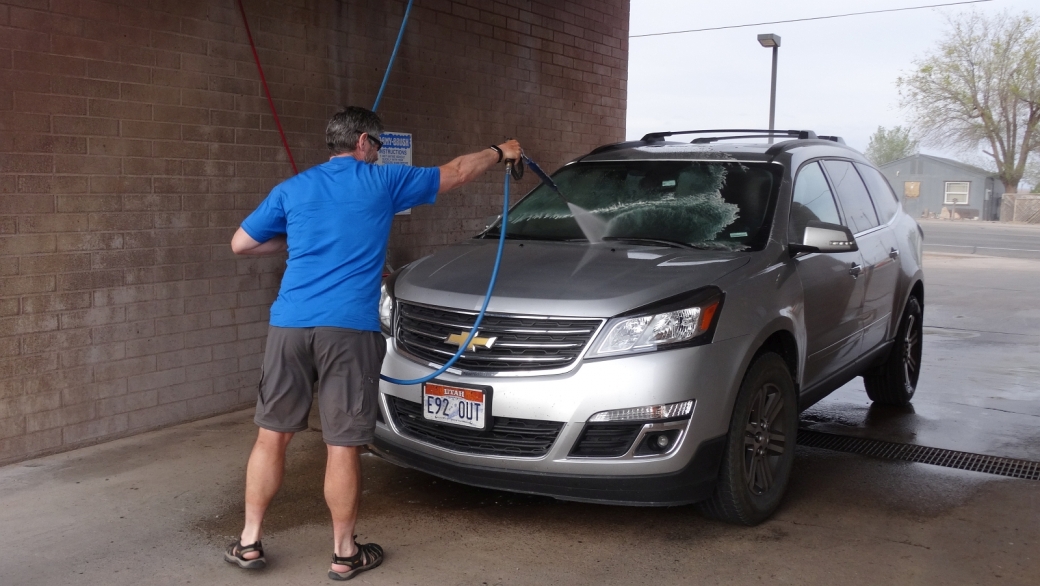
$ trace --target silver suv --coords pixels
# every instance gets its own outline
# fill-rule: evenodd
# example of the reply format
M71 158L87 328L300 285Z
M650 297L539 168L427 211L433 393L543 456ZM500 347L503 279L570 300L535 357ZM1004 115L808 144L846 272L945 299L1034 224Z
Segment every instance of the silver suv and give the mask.
M553 177L564 198L543 184L510 208L499 282L477 335L450 373L422 386L380 385L381 416L373 449L392 462L465 484L591 502L648 505L698 504L710 516L750 525L766 519L779 505L792 469L799 413L856 376L863 376L869 398L886 404L909 403L919 375L923 299L922 232L878 170L837 137L819 137L810 131L775 131L784 138L775 144L749 142L767 131L690 131L647 134L642 140L602 146L562 167ZM382 373L400 380L429 374L455 353L469 334L491 273L501 227L497 221L482 233L408 265L385 281L381 312L389 347ZM684 133L698 136L691 143L669 140Z

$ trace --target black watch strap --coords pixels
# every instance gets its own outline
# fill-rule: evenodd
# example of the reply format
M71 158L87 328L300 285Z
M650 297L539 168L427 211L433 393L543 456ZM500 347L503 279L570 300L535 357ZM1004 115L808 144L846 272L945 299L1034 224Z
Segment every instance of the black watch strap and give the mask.
M498 153L498 163L501 163L503 159L504 155L502 149L495 145L492 145L488 147Z

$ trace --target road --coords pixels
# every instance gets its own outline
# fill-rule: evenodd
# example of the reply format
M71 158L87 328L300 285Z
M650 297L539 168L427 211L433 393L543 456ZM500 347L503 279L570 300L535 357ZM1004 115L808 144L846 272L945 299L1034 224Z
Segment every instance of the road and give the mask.
M1040 259L1040 225L1028 225L973 221L919 220L925 234L924 250L930 252L969 254L1014 258Z
M758 527L740 527L706 520L693 507L645 508L600 506L466 487L387 463L372 456L363 457L364 493L358 531L361 542L373 540L385 547L388 560L378 569L358 576L353 583L386 585L787 584L862 586L878 584L1035 585L1040 566L1040 482L798 446L792 480L778 513ZM222 548L241 527L244 463L256 432L251 411L242 411L0 468L0 585L297 585L326 584L331 530L322 496L325 449L318 430L299 432L291 445L285 482L266 519L264 543L270 566L251 576L221 560ZM871 406L858 379L802 414L802 426L818 431L1040 461L1040 310L1034 305L1040 284L1040 261L967 255L927 255L923 372L912 409Z

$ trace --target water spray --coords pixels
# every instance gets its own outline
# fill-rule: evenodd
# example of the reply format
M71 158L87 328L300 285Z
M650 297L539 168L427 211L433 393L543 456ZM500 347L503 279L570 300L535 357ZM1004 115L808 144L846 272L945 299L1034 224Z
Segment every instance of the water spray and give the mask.
M587 210L573 203L566 198L558 186L546 172L541 169L539 165L522 153L520 164L522 170L524 161L542 182L559 196L566 204L575 220L590 243L596 244L602 242L606 231L606 224Z

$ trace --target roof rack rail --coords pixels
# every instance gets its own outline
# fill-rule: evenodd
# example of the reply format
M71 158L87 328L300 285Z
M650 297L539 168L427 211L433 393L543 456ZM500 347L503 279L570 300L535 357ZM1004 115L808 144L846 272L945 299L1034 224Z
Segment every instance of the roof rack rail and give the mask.
M624 141L626 142L614 143L600 146L594 149L582 157L598 154L604 152L626 148L641 146L644 141Z
M757 129L711 129L709 130L697 130L675 131L659 132L649 133L643 136L641 140L644 142L661 142L667 137L685 134L739 133L755 133L754 136L719 137L715 140L730 138L739 138L779 136L784 136L802 139L813 139L817 138L816 133L810 130L779 130Z
M832 141L845 146L846 143L842 137L838 136L832 136L829 135L825 136L818 136L819 139Z
M767 134L752 134L738 135L718 136L698 137L691 141L691 144L707 144L723 140L731 140L753 138L765 138L776 137L775 132L773 135ZM780 135L784 137L788 135Z

